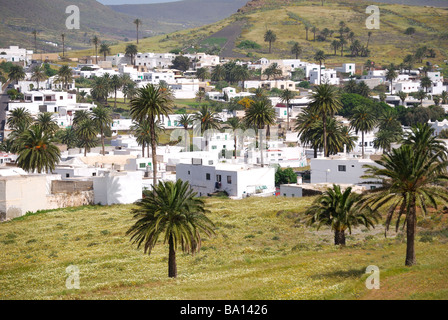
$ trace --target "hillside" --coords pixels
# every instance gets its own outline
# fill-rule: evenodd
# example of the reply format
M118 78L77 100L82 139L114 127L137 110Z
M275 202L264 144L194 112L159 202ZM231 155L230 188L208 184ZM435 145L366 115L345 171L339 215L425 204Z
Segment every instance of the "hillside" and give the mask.
M386 240L383 225L377 225L375 229L356 228L347 239L347 246L339 249L333 245L333 235L327 227L318 231L303 224L303 213L314 198L250 198L239 201L215 198L206 200L210 218L216 225L215 236L203 239L202 251L194 256L177 253L178 277L175 281L167 277L168 250L161 240L149 257L130 243L126 231L135 222L130 212L132 205L112 206L108 207L98 206L60 209L28 216L0 224L0 299L101 299L200 300L204 299L245 300L354 299L448 299L448 281L446 248L448 239L445 216L435 214L419 219L416 246L418 265L411 268L404 267L405 251L405 235L390 231ZM366 290L366 268L370 265L379 266L381 274L381 290ZM69 290L65 287L67 276L66 267L76 265L80 271L80 290Z
M242 11L216 23L198 28L180 31L168 35L158 36L142 40L138 50L156 52L195 47L199 50L207 50L207 43L226 45L226 52L233 52L234 57L245 56L253 58L265 57L270 58L291 58L290 48L295 40L304 48L300 58L310 61L317 50L322 50L329 55L326 64L349 62L364 64L367 59L373 60L379 65L393 62L399 64L406 54L414 53L417 47L425 45L435 50L435 57L426 59L433 63L439 63L448 58L448 33L446 29L446 22L448 18L448 10L443 8L376 3L380 7L381 19L380 29L370 30L366 28L365 21L368 16L365 12L366 7L373 3L352 0L340 1L326 1L322 7L320 1L303 1L285 0L280 2L271 0L254 0L253 3L262 3L271 5ZM335 55L330 42L338 39L339 21L344 21L354 34L354 38L363 45L367 44L369 31L372 31L369 43L370 56L366 57L352 57L347 45L341 58L339 49ZM324 41L314 41L314 34L309 30L307 41L305 25L317 27L316 37L326 28L334 32ZM278 35L273 47L272 55L268 53L268 44L264 42L264 33L270 28ZM260 46L256 49L244 48L235 48L244 40L251 40ZM123 52L126 43L122 43L113 48L114 52ZM406 28L415 28L415 34L405 35ZM216 33L228 27L226 37ZM234 26L236 21L244 21L240 29ZM232 43L228 43L230 38L237 39ZM234 30L229 34L229 28Z
M113 5L109 7L115 11L139 18L145 21L156 21L157 23L152 31L156 33L166 32L164 33L185 29L197 27L213 23L225 18L235 13L241 7L246 4L247 0L185 0L173 2L152 4L128 5ZM149 29L144 24L143 29Z
M132 22L134 18L116 12L94 0L32 0L10 1L2 0L0 14L0 47L12 45L20 45L21 47L34 48L34 38L31 33L35 28L38 32L38 47L44 47L45 51L63 51L44 44L44 40L62 44L61 34L66 33L66 45L75 48L89 47L89 39L98 34L102 40L116 41L128 38L135 39L135 26ZM77 5L80 10L80 30L67 30L66 21L69 15L65 13L68 5Z

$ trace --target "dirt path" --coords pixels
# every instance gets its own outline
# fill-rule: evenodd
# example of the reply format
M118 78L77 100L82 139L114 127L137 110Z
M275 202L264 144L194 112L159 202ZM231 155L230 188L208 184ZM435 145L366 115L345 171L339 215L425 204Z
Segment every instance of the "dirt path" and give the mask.
M227 41L222 48L220 55L221 58L243 58L247 56L233 51L235 48L237 38L239 37L242 31L245 21L237 21L222 29L216 33L210 36L209 38L226 38Z

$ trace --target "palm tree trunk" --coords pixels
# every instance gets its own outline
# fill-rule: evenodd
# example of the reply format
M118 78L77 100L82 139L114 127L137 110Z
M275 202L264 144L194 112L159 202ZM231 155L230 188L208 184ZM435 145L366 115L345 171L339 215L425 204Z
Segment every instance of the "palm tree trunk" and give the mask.
M115 87L115 91L114 104L114 108L116 108L117 100L117 90Z
M143 141L142 146L142 158L146 157L145 156L145 144Z
M365 150L364 147L364 139L365 141L364 136L364 131L362 131L362 159L364 159Z
M151 135L151 143L152 155L153 175L153 186L154 188L157 184L157 167L156 142L155 124L155 120L154 117L150 117Z
M237 138L234 132L234 145L235 159L237 159Z
M101 127L100 133L101 137L102 151L103 157L105 154L105 148L104 137L103 130Z
M289 117L290 119L289 114L289 102L288 100L286 105L287 111L287 133L289 130L289 125L290 121Z
M176 255L173 238L174 237L170 236L169 243L169 252L168 271L168 276L171 278L177 278L177 272Z
M260 153L261 166L263 169L264 165L264 157L263 153L264 155L263 140L263 129L261 129L259 130L260 134L260 143L259 147Z
M344 230L340 231L336 230L335 233L334 240L334 244L337 245L341 245L345 246L346 242L345 236L345 232Z
M184 141L185 139L185 152L189 152L190 151L189 148L188 130L188 128L184 128L185 132Z
M405 266L412 266L416 264L415 247L416 222L416 212L415 195L413 195L411 199L410 209L406 217L407 246L406 249L406 259Z
M323 124L323 141L324 153L324 157L326 157L328 156L327 147L327 132L326 119L326 115L324 112L322 116Z

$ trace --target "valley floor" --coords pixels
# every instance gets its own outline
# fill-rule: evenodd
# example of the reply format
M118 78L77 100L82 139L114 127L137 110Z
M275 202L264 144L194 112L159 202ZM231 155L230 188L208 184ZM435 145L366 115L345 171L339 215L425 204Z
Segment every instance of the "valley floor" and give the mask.
M419 220L419 235L416 247L418 265L412 268L404 267L405 241L402 233L390 232L388 238L384 238L384 228L380 224L374 230L357 229L348 237L345 249L333 246L333 234L327 229L317 231L304 225L303 214L313 198L290 199L280 198L250 198L238 201L214 198L206 200L211 212L209 216L216 225L216 236L204 240L201 252L193 256L178 252L178 279L167 278L168 248L161 242L149 257L136 248L125 234L134 221L130 212L132 206L97 206L61 209L27 216L0 225L0 299L149 299L153 300L192 299L296 300L301 299L448 299L448 275L445 270L448 263L448 231L446 227L446 215L436 214ZM366 268L371 265L378 266L380 271L380 290L366 290ZM80 290L66 289L67 267L73 265L79 268Z

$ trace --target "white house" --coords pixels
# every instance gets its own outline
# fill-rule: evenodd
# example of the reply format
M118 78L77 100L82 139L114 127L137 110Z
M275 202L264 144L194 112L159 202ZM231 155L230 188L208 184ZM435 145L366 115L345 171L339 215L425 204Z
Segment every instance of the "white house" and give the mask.
M0 59L4 59L8 62L23 62L26 66L30 64L32 59L33 51L22 48L20 48L17 46L11 46L8 48L0 48Z
M193 164L178 164L176 167L176 178L189 182L193 190L198 193L198 196L205 196L220 191L226 192L231 198L240 199L251 195L268 196L275 194L275 168L264 167L264 168L248 166L237 164L220 163L216 165L204 165L199 162L196 164L194 161Z
M311 184L320 184L324 183L331 184L344 184L362 186L368 189L374 189L381 185L377 183L370 183L360 177L364 175L365 171L364 165L375 165L375 162L369 158L369 159L352 158L347 156L343 156L337 155L338 156L315 158L311 159Z
M143 174L141 171L127 172L116 172L108 172L103 176L93 178L94 199L94 203L103 205L124 204L131 204L142 198L143 182Z
M351 74L349 75L354 75L356 71L356 64L354 63L345 63L340 67L336 67L335 69L337 72L346 73Z
M310 71L310 83L316 85L320 83L327 83L333 85L339 85L340 81L339 76L338 78L336 70L332 69L326 69L322 68L320 73L319 74L319 69Z
M303 193L302 186L298 184L284 184L280 185L280 189L279 193L281 195L279 196L295 198L294 197L298 198L302 197Z
M168 68L172 65L172 61L176 58L176 54L168 53L138 53L135 58L135 65L138 66L143 66L148 68L146 69L163 68Z

